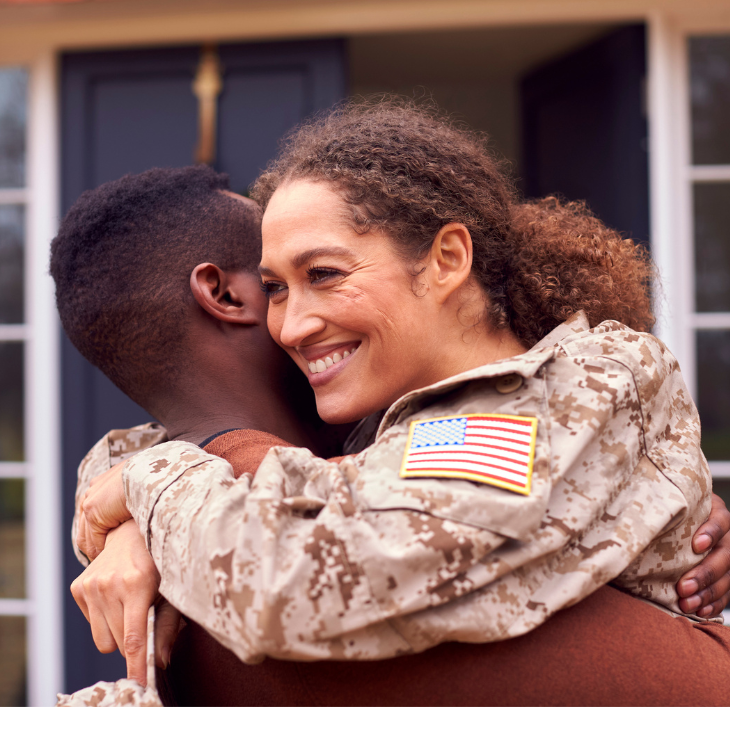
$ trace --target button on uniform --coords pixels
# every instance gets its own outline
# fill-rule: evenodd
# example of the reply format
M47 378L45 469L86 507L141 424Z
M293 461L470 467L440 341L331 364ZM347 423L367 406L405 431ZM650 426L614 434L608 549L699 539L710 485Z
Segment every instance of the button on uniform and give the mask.
M523 384L523 380L522 376L516 373L511 373L501 376L496 380L495 387L498 392L502 394L508 394L514 392Z

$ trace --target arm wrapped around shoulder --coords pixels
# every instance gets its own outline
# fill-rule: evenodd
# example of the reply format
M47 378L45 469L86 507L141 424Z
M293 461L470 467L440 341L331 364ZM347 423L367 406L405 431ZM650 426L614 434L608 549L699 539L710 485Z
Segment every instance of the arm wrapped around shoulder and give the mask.
M578 332L534 360L520 389L503 395L487 376L454 385L450 392L386 423L372 447L335 465L302 449L274 447L255 473L235 479L230 464L188 444L169 442L130 459L124 473L128 507L145 534L162 579L160 593L245 661L254 662L267 655L287 659L381 659L451 641L486 642L521 635L616 578L631 591L678 610L673 586L680 574L698 559L691 552L692 527L704 519L710 498L706 464L699 449L699 431L695 408L685 394L675 362L655 339L610 321L593 330ZM438 419L457 414L494 413L538 419L532 486L529 496L457 476L406 478L399 476L412 419Z
M79 549L77 545L79 510L82 501L93 479L101 475L117 464L147 448L167 441L167 431L158 423L151 422L128 429L116 429L109 432L98 441L88 452L79 466L77 473L77 485L75 497L75 508L71 534L74 553L81 564L87 568L90 561Z
M639 400L645 453L642 462L642 477L649 484L655 485L660 495L680 494L687 506L614 582L635 594L665 606L675 612L681 613L675 586L680 577L703 559L692 550L692 537L711 512L712 481L708 465L700 446L701 433L699 415L686 386L676 360L663 343L651 335L623 332L621 338L636 339L629 351L633 356L624 360L635 381Z

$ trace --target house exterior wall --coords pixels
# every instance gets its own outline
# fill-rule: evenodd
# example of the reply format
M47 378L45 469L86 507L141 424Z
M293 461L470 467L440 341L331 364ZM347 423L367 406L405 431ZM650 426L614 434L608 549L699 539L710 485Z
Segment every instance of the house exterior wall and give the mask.
M26 381L27 501L27 542L28 598L16 603L0 600L0 616L28 616L29 703L37 705L54 704L56 691L62 688L61 593L59 561L61 541L68 538L59 525L60 404L58 326L47 268L49 244L58 221L59 201L58 103L57 62L62 51L191 43L345 36L361 38L377 33L565 23L648 23L648 95L652 250L664 279L664 306L658 332L675 352L691 383L696 378L695 325L692 285L692 236L691 183L696 172L690 158L689 88L685 48L688 34L730 34L730 5L724 0L454 0L447 3L442 0L211 0L205 4L191 0L101 0L97 2L0 2L0 66L23 66L29 69L27 221L26 230L28 300ZM716 477L730 476L730 462L716 468Z

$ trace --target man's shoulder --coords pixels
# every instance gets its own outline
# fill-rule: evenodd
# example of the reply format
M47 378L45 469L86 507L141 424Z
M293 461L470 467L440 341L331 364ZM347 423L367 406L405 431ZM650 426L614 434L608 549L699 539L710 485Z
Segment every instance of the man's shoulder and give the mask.
M586 371L595 371L592 375L600 380L602 373L608 373L611 379L617 378L616 372L622 368L634 383L640 400L646 404L650 403L670 384L672 390L685 390L677 360L664 343L651 333L636 331L616 321L608 320L586 331L570 335L560 342L557 364L565 369L567 360ZM608 363L614 363L616 367L611 367Z
M678 367L674 357L664 343L651 333L636 331L621 323L613 320L607 320L588 330L572 334L560 341L559 348L566 356L574 358L610 358L632 368L639 367L645 370L673 368Z
M151 422L126 429L116 429L109 432L105 437L107 444L111 467L140 451L168 440L167 432L161 424L154 422Z

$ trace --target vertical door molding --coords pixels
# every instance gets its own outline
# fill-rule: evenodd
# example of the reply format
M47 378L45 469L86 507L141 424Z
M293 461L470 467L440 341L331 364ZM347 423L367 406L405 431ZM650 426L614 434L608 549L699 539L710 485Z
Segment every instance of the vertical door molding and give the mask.
M695 397L695 349L689 318L693 305L692 273L694 268L690 210L686 190L686 172L689 162L689 120L687 67L682 35L663 12L649 14L647 58L648 81L650 216L652 235L652 251L660 276L661 284L656 293L656 307L659 317L655 331L677 358L691 392Z
M30 335L27 341L26 372L26 443L30 474L27 480L27 561L28 593L31 603L28 632L29 704L33 706L54 706L57 692L63 690L63 616L60 431L60 342L53 283L48 270L51 241L56 232L58 221L58 163L57 64L56 54L49 49L30 66L28 129L28 185L29 189L26 261L26 311Z

